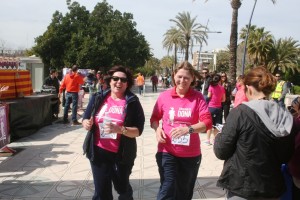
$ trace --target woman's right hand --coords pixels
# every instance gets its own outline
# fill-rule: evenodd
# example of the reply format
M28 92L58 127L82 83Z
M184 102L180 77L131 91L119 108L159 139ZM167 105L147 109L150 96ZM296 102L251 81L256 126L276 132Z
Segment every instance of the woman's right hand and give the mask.
M83 127L87 130L91 130L91 128L93 124L93 117L89 118L91 119L84 119L82 122Z
M166 136L162 128L160 127L159 126L156 130L156 138L159 143L166 143Z

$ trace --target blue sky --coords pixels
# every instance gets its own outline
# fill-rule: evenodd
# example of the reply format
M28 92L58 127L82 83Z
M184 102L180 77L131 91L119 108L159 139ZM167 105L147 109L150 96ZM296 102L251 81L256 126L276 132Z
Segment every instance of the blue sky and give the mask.
M205 3L205 0L113 0L107 0L108 3L121 12L128 12L133 14L134 20L137 24L137 30L143 34L150 45L155 57L160 58L167 55L167 51L162 47L163 34L174 24L168 20L173 19L180 12L190 12L192 17L197 16L197 22L205 25L209 20L208 27L211 31L223 31L219 34L215 33L209 33L208 44L203 47L202 51L210 51L217 48L225 48L229 43L232 10L230 4L230 0L210 0ZM34 38L42 34L46 31L48 25L51 21L53 13L57 10L63 13L67 12L67 8L65 0L1 0L0 3L1 10L0 15L0 49L3 45L6 49L20 49L29 48L34 45ZM259 27L265 27L265 31L270 31L276 39L291 37L296 40L300 41L300 26L298 25L300 21L300 15L297 14L300 7L300 0L278 0L274 6L270 0L258 0L252 21L252 25L256 25ZM254 0L244 0L239 11L239 30L248 23L254 2ZM91 11L100 0L76 0L82 5ZM200 47L195 47L195 51Z

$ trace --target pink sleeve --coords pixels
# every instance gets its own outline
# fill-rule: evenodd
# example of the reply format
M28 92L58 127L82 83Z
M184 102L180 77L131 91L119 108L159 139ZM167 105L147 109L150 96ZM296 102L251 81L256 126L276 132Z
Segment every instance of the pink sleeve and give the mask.
M212 121L211 114L209 112L202 114L200 117L200 121L204 123L206 126L206 130L208 130L212 129Z
M212 118L210 113L208 109L208 107L203 97L202 97L203 99L199 102L198 106L199 104L199 121L203 122L206 126L206 130L208 130L212 128Z
M159 96L153 109L153 110L150 120L150 127L151 125L154 121L155 121L159 122L161 119L163 114L162 107L162 102L160 96Z
M212 87L210 86L209 85L208 92L212 93Z

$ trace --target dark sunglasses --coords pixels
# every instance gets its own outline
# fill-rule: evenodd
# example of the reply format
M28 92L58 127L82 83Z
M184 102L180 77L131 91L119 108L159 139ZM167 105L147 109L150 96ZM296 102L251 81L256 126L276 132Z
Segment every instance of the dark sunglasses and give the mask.
M126 83L128 80L127 78L122 77L112 76L112 80L117 82L117 81L121 80L122 83Z

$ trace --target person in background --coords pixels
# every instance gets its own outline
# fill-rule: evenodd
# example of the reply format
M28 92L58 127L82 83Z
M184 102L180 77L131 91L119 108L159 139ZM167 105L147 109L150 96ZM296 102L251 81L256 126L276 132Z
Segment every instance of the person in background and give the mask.
M245 76L244 81L246 93L249 102L244 102L230 111L225 124L221 132L215 137L214 152L217 158L224 160L224 164L222 172L217 182L217 186L227 190L226 198L229 200L256 199L279 199L280 195L285 191L285 183L281 169L281 164L289 161L294 151L294 140L295 132L292 128L293 124L293 118L289 111L279 106L276 102L267 100L269 96L274 90L276 85L276 81L273 75L266 70L262 65L253 69Z
M59 91L60 83L58 78L57 77L57 71L56 69L52 69L50 70L50 74L45 80L43 86L43 88L52 87L56 88L55 89L55 93L57 96L57 98L54 99L56 103L52 104L52 114L53 119L58 119L59 110L60 100L58 97Z
M207 139L204 143L208 145L211 145L210 139L211 137L211 133L213 133L215 137L218 131L215 127L216 125L221 124L222 124L222 102L224 102L226 98L225 90L223 86L220 85L221 76L218 74L214 74L211 79L210 85L208 89L208 93L207 98L209 99L208 108L210 113L211 113L213 124L213 128L207 130Z
M223 86L225 90L225 93L226 99L223 103L222 101L222 114L224 114L224 122L226 122L226 119L228 115L230 110L231 100L232 99L231 97L232 89L231 84L228 80L227 75L224 71L222 74L221 72L221 86Z
M155 74L151 77L150 81L151 79L152 87L152 92L157 92L157 90L158 78L156 74Z
M244 75L239 75L237 79L236 87L237 91L235 95L234 102L234 107L236 107L242 103L245 102L249 101L248 100L248 99L245 93L245 92Z
M103 78L103 82L101 90L103 92L110 88L110 76L108 75L104 75Z
M284 102L286 94L288 93L288 89L287 85L285 81L281 79L281 75L280 73L276 73L275 75L276 81L277 79L277 84L275 90L272 94L272 99L276 102L282 107L286 107L285 106Z
M141 96L143 93L143 87L145 83L144 77L143 77L141 73L138 73L138 75L136 79L136 83L138 87L138 91Z
M210 77L208 68L203 68L202 71L202 79L203 77L202 81L201 92L203 95L207 103L208 103L209 100L207 96L208 94L208 89L210 85L211 77Z
M60 83L58 78L57 77L57 70L55 69L50 69L50 73L48 77L45 80L43 86L49 87L50 86L54 87L57 95L59 92Z
M80 87L80 85L84 84L85 78L79 74L78 73L78 69L77 65L73 65L71 73L66 74L61 84L59 91L59 98L64 89L66 89L66 101L64 109L63 122L65 124L69 123L68 118L68 110L70 109L70 105L72 102L72 125L80 125L82 124L78 122L77 117L78 98L78 94Z
M95 74L95 70L89 70L89 71L86 78L86 85L89 89L89 100L90 100L92 96L96 91L96 87L97 79Z
M137 96L130 91L134 83L133 77L130 70L122 66L114 66L108 71L110 88L94 95L88 105L83 118L83 127L87 130L93 130L92 140L89 149L85 151L90 162L92 171L95 189L93 200L113 200L112 189L112 181L119 196L119 200L133 200L133 191L129 179L134 163L136 156L137 149L136 138L142 134L144 127L145 118L143 109Z
M161 183L157 197L157 200L169 199L184 200L188 200L192 199L193 191L201 161L201 154L199 133L204 132L212 127L212 123L211 116L209 112L204 98L202 94L192 88L196 81L195 74L198 73L189 62L185 61L177 66L172 76L174 87L160 94L153 109L150 121L151 127L155 132L158 145L158 150L156 154L156 160L160 177L160 183ZM159 125L159 121L162 121L162 126Z

